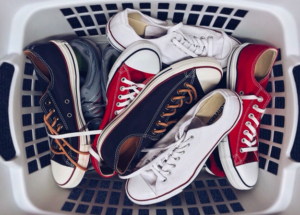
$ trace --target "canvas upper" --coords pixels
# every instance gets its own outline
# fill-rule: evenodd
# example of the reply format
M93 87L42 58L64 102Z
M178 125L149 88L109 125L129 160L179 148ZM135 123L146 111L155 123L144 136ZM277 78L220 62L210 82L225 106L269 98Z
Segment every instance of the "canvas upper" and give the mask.
M195 179L209 155L222 139L234 126L237 122L242 112L242 106L241 101L236 93L226 89L220 89L211 92L189 110L186 114L166 136L157 143L150 149L144 157L138 164L139 169L131 175L126 184L126 192L128 196L134 203L143 205L146 204L153 204L167 199L179 193Z
M146 40L156 45L160 50L162 54L162 63L169 65L184 59L195 57L207 56L216 58L221 64L223 68L227 66L227 61L232 49L240 43L237 40L230 37L222 31L212 30L197 26L189 26L182 23L174 24L167 21L162 21L148 16L136 10L130 9L126 9L111 18L106 27L107 34L109 42L118 50L123 50L135 41Z
M126 175L131 173L139 160L146 154L140 151L145 148L150 148L169 131L172 126L200 99L208 92L212 90L219 82L222 76L222 70L218 62L211 58L196 58L175 64L161 72L151 80L137 97L123 113L123 114L107 126L98 140L98 150L101 156L108 165L116 170L121 175Z
M71 64L67 63L70 59L72 51L70 46L64 41L52 41L50 42L31 46L24 51L34 65L35 69L42 92L40 101L40 105L44 113L44 120L49 134L56 135L66 134L86 130L82 127L86 124L81 111L80 102L79 88L73 87L73 83L78 83L79 79L78 71L75 71L76 65L76 61ZM61 139L54 139L50 138L51 162L51 167L54 179L59 186L67 188L78 186L87 168L89 160L89 155L88 151L90 142L89 136L83 136L81 137L73 137ZM62 53L62 47L71 51L67 53Z
M121 55L114 63L108 76L107 87L107 105L105 114L98 130L103 130L114 118L122 113L130 103L138 94L149 80L157 74L161 69L160 51L150 43L144 42L135 42L125 51ZM112 177L115 173L113 169L108 167L103 161L100 166L98 161L92 156L92 162L97 172L104 177ZM93 148L96 150L97 143L99 135L94 139ZM110 52L114 53L112 50Z

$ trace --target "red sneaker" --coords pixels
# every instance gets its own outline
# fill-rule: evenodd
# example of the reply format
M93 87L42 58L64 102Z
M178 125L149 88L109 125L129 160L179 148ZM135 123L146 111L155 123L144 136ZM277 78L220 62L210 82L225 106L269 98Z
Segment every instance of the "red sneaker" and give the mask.
M271 99L271 96L267 93L265 89L268 82L269 76L277 56L277 49L266 45L244 44L236 48L236 49L232 54L228 62L227 84L227 88L234 90L238 93L243 101L243 111L241 119L233 130L228 134L228 141L221 142L218 148L220 159L225 173L230 183L237 189L247 190L252 188L256 184L258 177L259 163L258 152L258 136L261 118L265 110Z
M119 57L114 64L109 74L107 86L107 107L102 121L98 130L103 130L109 123L122 113L122 112L131 102L145 86L161 69L160 51L156 47L149 42L139 41L129 46ZM91 161L96 171L103 177L109 178L117 174L114 170L107 166L97 152L97 141L100 135L97 135L94 140L91 152Z

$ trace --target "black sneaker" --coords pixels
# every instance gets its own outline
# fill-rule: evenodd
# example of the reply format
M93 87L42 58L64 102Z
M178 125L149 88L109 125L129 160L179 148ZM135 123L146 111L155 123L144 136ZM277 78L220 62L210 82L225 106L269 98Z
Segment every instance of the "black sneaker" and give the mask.
M157 74L146 86L129 106L117 117L106 126L98 140L97 149L100 156L109 166L117 171L122 176L132 173L138 161L143 157L145 153L141 152L144 148L150 148L169 131L180 118L185 115L188 110L207 93L214 89L221 79L222 75L222 68L218 62L212 58L194 58L177 63Z
M78 66L74 52L68 42L55 40L47 43L35 45L27 48L24 52L30 59L34 65L43 94L40 100L40 105L44 113L44 119L50 139L51 161L51 167L54 179L60 187L69 188L77 186L81 181L88 167L90 155L88 151L90 147L90 138L88 135L82 136L78 136L75 132L87 131L86 125L81 108L79 78Z

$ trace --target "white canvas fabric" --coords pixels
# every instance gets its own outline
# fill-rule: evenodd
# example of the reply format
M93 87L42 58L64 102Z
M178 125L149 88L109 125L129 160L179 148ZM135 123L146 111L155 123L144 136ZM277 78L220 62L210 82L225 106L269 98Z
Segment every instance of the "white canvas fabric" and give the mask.
M130 175L122 178L128 178L126 185L126 192L128 196L134 203L142 205L148 204L152 204L163 201L179 193L195 179L209 156L218 144L234 127L241 115L242 111L242 102L236 93L227 89L219 89L210 93L200 101L179 121L169 133L150 149L145 150L147 153L137 166L137 170ZM206 123L196 115L201 110L210 109L210 106L206 106L208 100L216 96L220 97L220 93L225 102L212 118ZM208 123L214 118L212 124Z
M118 50L122 51L135 41L146 40L156 45L160 50L162 54L162 63L169 65L181 60L193 57L207 56L216 58L224 69L227 65L228 58L231 52L239 43L236 39L228 36L225 32L221 31L211 30L203 27L189 26L182 23L174 24L169 21L162 21L148 16L136 10L130 9L126 9L112 17L107 24L107 36L110 43ZM132 22L133 18L129 18L130 14L134 14L134 25Z

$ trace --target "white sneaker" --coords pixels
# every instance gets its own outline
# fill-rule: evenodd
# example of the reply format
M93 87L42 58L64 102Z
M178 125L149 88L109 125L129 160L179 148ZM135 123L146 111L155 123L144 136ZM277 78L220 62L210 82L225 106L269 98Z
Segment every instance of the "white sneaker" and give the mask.
M178 122L172 130L151 149L147 149L147 153L137 166L138 170L127 177L131 177L126 184L126 191L127 195L132 202L141 205L152 204L163 201L178 194L196 178L209 156L219 143L234 127L240 118L242 111L242 102L236 93L227 89L220 89L210 93L200 101Z
M148 40L157 46L162 54L162 63L169 65L181 60L193 57L206 56L216 58L224 69L227 65L228 57L235 46L239 45L240 42L221 31L211 30L206 28L193 26L184 25L181 23L175 25L169 21L162 21L148 16L136 10L131 9L127 9L118 13L110 19L106 27L106 32L108 39L112 46L121 51L128 47L132 43L139 40Z

